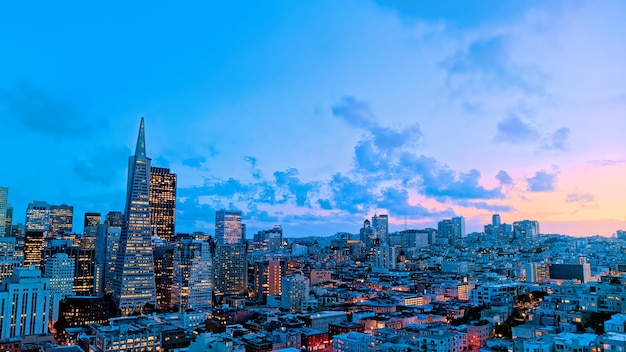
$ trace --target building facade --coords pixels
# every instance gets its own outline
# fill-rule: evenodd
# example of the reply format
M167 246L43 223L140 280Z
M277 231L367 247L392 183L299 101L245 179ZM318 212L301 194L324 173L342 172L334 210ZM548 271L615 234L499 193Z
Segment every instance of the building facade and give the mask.
M150 167L150 215L153 235L170 242L173 240L175 232L176 196L176 186L177 178L176 174L171 173L169 168L155 167Z
M7 338L31 335L37 335L47 333L49 316L48 312L50 301L49 279L41 276L41 271L32 267L15 269L10 280L6 280L0 286L0 306L2 311L0 313L0 341Z
M173 304L179 307L179 311L185 311L189 309L200 310L205 310L211 307L212 303L213 283L212 258L208 242L197 240L188 239L176 243L174 247L173 260L173 275L172 296Z
M61 205L52 205L50 208L50 236L65 233L71 233L73 228L73 206L63 204Z

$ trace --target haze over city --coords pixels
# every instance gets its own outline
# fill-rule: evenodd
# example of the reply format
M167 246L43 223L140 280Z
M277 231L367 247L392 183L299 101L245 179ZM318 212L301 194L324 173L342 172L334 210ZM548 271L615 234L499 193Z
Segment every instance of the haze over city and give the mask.
M173 5L131 3L120 7L79 3L62 10L56 3L2 5L0 21L0 140L6 147L0 185L9 188L15 223L23 221L27 203L36 200L74 205L75 213L123 211L126 193L128 157L133 154L140 117L145 116L146 149L153 166L167 167L178 175L177 232L213 231L216 209L238 209L251 232L281 223L286 236L329 235L340 231L357 232L363 220L377 213L389 214L391 231L412 227L435 227L439 219L464 216L468 232L480 231L496 212L507 222L525 219L540 220L542 233L609 236L626 226L626 187L622 187L626 168L626 131L625 3L614 1L512 2L502 1L419 3L384 1L286 2L256 3Z

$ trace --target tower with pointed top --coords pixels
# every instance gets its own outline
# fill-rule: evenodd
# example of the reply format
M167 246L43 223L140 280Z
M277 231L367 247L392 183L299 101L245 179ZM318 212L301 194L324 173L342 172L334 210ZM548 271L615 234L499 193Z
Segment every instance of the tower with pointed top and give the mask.
M154 266L151 244L151 227L149 202L150 190L150 169L151 159L146 156L144 122L143 116L141 119L135 154L129 158L127 193L124 220L120 237L113 281L113 297L123 316L138 312L142 313L147 305L157 306Z

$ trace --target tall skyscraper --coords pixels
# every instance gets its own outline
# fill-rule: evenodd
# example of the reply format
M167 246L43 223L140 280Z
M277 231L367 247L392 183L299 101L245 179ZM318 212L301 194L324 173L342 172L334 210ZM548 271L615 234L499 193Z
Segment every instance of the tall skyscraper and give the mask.
M389 244L388 231L388 215L381 214L380 216L375 214L372 218L372 227L375 234L378 239L382 242Z
M97 236L97 229L101 222L101 213L88 212L84 214L84 232L83 237L81 241L81 246L86 249L91 249L95 247L96 238Z
M442 238L447 238L450 245L455 245L461 238L465 237L465 222L463 217L453 217L455 218L443 220L438 223L438 236Z
M213 280L212 259L208 242L197 240L187 239L176 243L174 248L173 263L173 273L172 298L175 306L178 306L180 311L186 311L187 309L202 310L209 309L211 306L213 289Z
M127 192L125 211L125 220L122 228L115 268L115 273L113 283L113 298L124 316L136 312L142 312L147 304L157 307L154 266L151 242L151 227L149 202L150 190L150 166L151 160L146 155L144 120L142 116L140 125L135 154L129 158L129 166Z
M492 235L498 235L502 232L501 229L501 219L499 214L493 214L492 217L492 225L491 232L492 230Z
M30 230L32 231L26 231L24 238L23 253L23 258L24 266L28 266L33 265L40 269L42 264L43 264L45 243L45 236L46 232L40 231Z
M214 257L214 290L216 296L235 295L239 295L245 293L247 289L247 254L245 242L244 244L221 244L216 245Z
M171 242L174 237L175 229L176 199L176 182L177 178L176 174L170 173L170 168L154 167L150 167L150 215L153 229L152 233L160 238Z
M50 206L48 203L41 201L34 201L30 203L29 202L26 214L26 223L25 228L26 232L31 231L38 231L47 233L50 229Z
M9 236L13 234L12 229L13 211L13 207L9 204L8 204L6 209L6 213L5 232L5 236ZM1 222L0 226L2 226Z
M171 307L173 302L172 297L172 289L174 277L174 266L173 262L174 254L174 246L169 244L168 245L158 246L153 248L153 252L155 272L155 278L157 297L157 301L159 309L168 309Z
M242 215L241 211L229 210L218 210L216 213L215 236L216 242L218 245L223 244L238 244L243 243L244 237L241 219Z
M113 283L115 275L115 265L117 261L117 257L119 250L119 246L122 228L124 220L122 212L109 212L105 222L106 228L105 251L104 276L103 286L104 288L104 292L109 293L113 292Z
M6 223L8 208L8 188L0 186L0 237L3 237L10 234L6 234Z
M86 212L84 215L84 226L85 228L90 227L95 227L99 224L101 223L101 213L93 212Z
M50 208L50 236L52 236L63 233L71 233L73 226L73 206L62 204L64 205L52 205Z
M247 288L247 258L246 253L247 249L244 240L244 227L241 222L241 211L225 210L220 210L216 212L215 236L216 246L214 260L214 283L215 293L217 296L228 295L236 295L244 293Z

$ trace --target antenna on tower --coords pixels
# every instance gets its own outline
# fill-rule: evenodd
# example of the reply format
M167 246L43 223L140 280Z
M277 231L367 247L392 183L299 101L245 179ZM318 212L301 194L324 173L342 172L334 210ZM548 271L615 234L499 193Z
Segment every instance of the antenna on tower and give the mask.
M405 231L408 230L407 218L406 214L404 218Z

